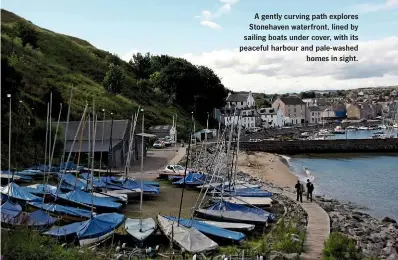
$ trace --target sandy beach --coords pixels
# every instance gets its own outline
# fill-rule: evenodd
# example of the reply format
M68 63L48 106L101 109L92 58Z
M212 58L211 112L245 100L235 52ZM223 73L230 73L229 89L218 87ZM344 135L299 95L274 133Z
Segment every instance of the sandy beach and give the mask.
M239 154L238 166L238 170L248 174L254 177L262 179L262 180L272 182L273 184L282 188L287 187L292 189L296 183L298 179L291 171L285 162L283 162L281 157L277 154L273 154L260 152L243 152Z

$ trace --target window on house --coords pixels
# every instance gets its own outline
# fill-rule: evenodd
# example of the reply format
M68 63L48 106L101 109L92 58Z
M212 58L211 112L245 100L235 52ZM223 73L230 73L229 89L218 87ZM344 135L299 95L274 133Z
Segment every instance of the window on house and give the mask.
M244 102L241 102L241 104L242 106Z
M294 108L294 112L296 112L296 108Z
M312 116L314 116L314 112L312 112Z

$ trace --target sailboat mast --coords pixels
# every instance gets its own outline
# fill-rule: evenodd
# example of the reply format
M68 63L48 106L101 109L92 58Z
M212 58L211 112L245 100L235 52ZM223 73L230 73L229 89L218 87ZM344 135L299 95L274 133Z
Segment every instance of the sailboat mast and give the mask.
M102 129L101 146L100 159L99 166L100 172L102 168L102 162L103 146L104 135L105 123L105 109L102 109L103 115ZM100 174L99 172L99 176L100 178Z
M188 164L188 159L190 154L190 150L192 141L192 133L194 125L193 111L192 113L191 111L192 115L192 122L190 132L190 140L188 145L186 161L185 165L184 176L184 183L182 189L180 204L179 209L178 221L178 225L176 226L179 226L180 222L181 213L183 198L185 188L186 184L186 176Z
M91 205L91 216L93 215L93 211L94 207L93 202L94 197L93 192L93 183L94 169L94 165L95 159L94 161L95 153L95 143L96 137L95 139L96 134L97 124L97 116L95 112L95 101L93 101L93 131L94 129L93 138L92 144L93 146L91 150L92 152L92 157L91 164L92 162L91 175Z
M73 86L72 84L70 98L68 103L68 107L67 118L64 135L64 139L63 152L61 159L61 164L60 162L61 166L64 162L66 150L67 135L68 131L70 115L71 104L73 95Z
M49 113L49 111L50 107L48 102L47 104L47 108L46 125L46 129L45 146L44 166L46 166L47 160L46 162L47 158L47 152L48 148L47 150L48 144L48 132L49 116L50 111ZM43 177L44 178L43 180L45 183L46 179L46 174L44 174ZM46 169L44 169L45 171L46 173Z
M53 143L51 155L49 152L49 168L51 168L52 164L52 162L54 154L57 137L59 127L60 117L61 119L62 107L62 103L60 103L60 109L57 122L56 129L56 130ZM46 174L44 174L45 184L43 191L43 204L45 199L46 193L46 189L49 177L49 174L47 174L47 178L46 179ZM51 147L51 144L50 145Z
M239 145L240 141L241 125L241 116L239 116L238 119L238 125L237 123L238 129L238 133L236 147L235 168L234 170L233 185L237 184L236 183L237 175L237 170L239 155L240 149Z
M143 195L143 191L144 187L143 183L144 171L144 109L141 109L142 115L142 125L141 148L141 184L140 203L140 232L142 232L142 213Z
M72 145L71 145L67 160L67 162L69 161L71 156L72 150L74 146L79 132L82 124L85 117L86 112L87 110L88 104L86 103L81 120L76 131L73 141ZM61 182L60 180L56 191L55 202L57 199L61 184ZM61 174L61 181L63 178L63 176L66 171L66 169L64 169ZM75 185L76 187L76 182Z
M49 136L48 151L48 156L50 156L51 146L52 127L52 91L50 94L50 106L49 123L49 133L48 131ZM50 167L48 167L48 174L50 171Z

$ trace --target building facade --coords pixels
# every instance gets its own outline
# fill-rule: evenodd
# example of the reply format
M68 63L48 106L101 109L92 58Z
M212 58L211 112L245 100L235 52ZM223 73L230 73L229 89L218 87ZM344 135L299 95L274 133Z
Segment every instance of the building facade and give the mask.
M244 92L238 93L231 94L233 93L229 93L226 100L227 104L226 107L230 108L243 109L254 108L255 106L255 101L251 91L247 93Z
M257 110L258 113L261 119L262 125L262 127L266 128L273 127L281 127L285 125L285 122L283 114L281 110L279 109L277 110L271 107L269 108L261 108Z
M309 124L317 124L321 122L321 111L319 107L317 106L310 106L306 108L306 122Z
M306 105L301 99L296 96L290 96L288 97L281 97L274 101L272 105L273 108L277 110L281 110L285 119L285 122L288 123L295 125L301 124L305 124L306 114Z

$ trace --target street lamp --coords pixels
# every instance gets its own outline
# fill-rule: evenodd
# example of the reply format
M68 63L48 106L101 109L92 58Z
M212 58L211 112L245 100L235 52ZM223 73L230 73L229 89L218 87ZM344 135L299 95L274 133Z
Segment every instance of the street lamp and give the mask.
M9 173L8 178L8 183L10 183L11 169L11 133L12 113L11 98L11 94L7 94L7 98L9 98L9 117L9 139L8 150L9 155L8 162Z

